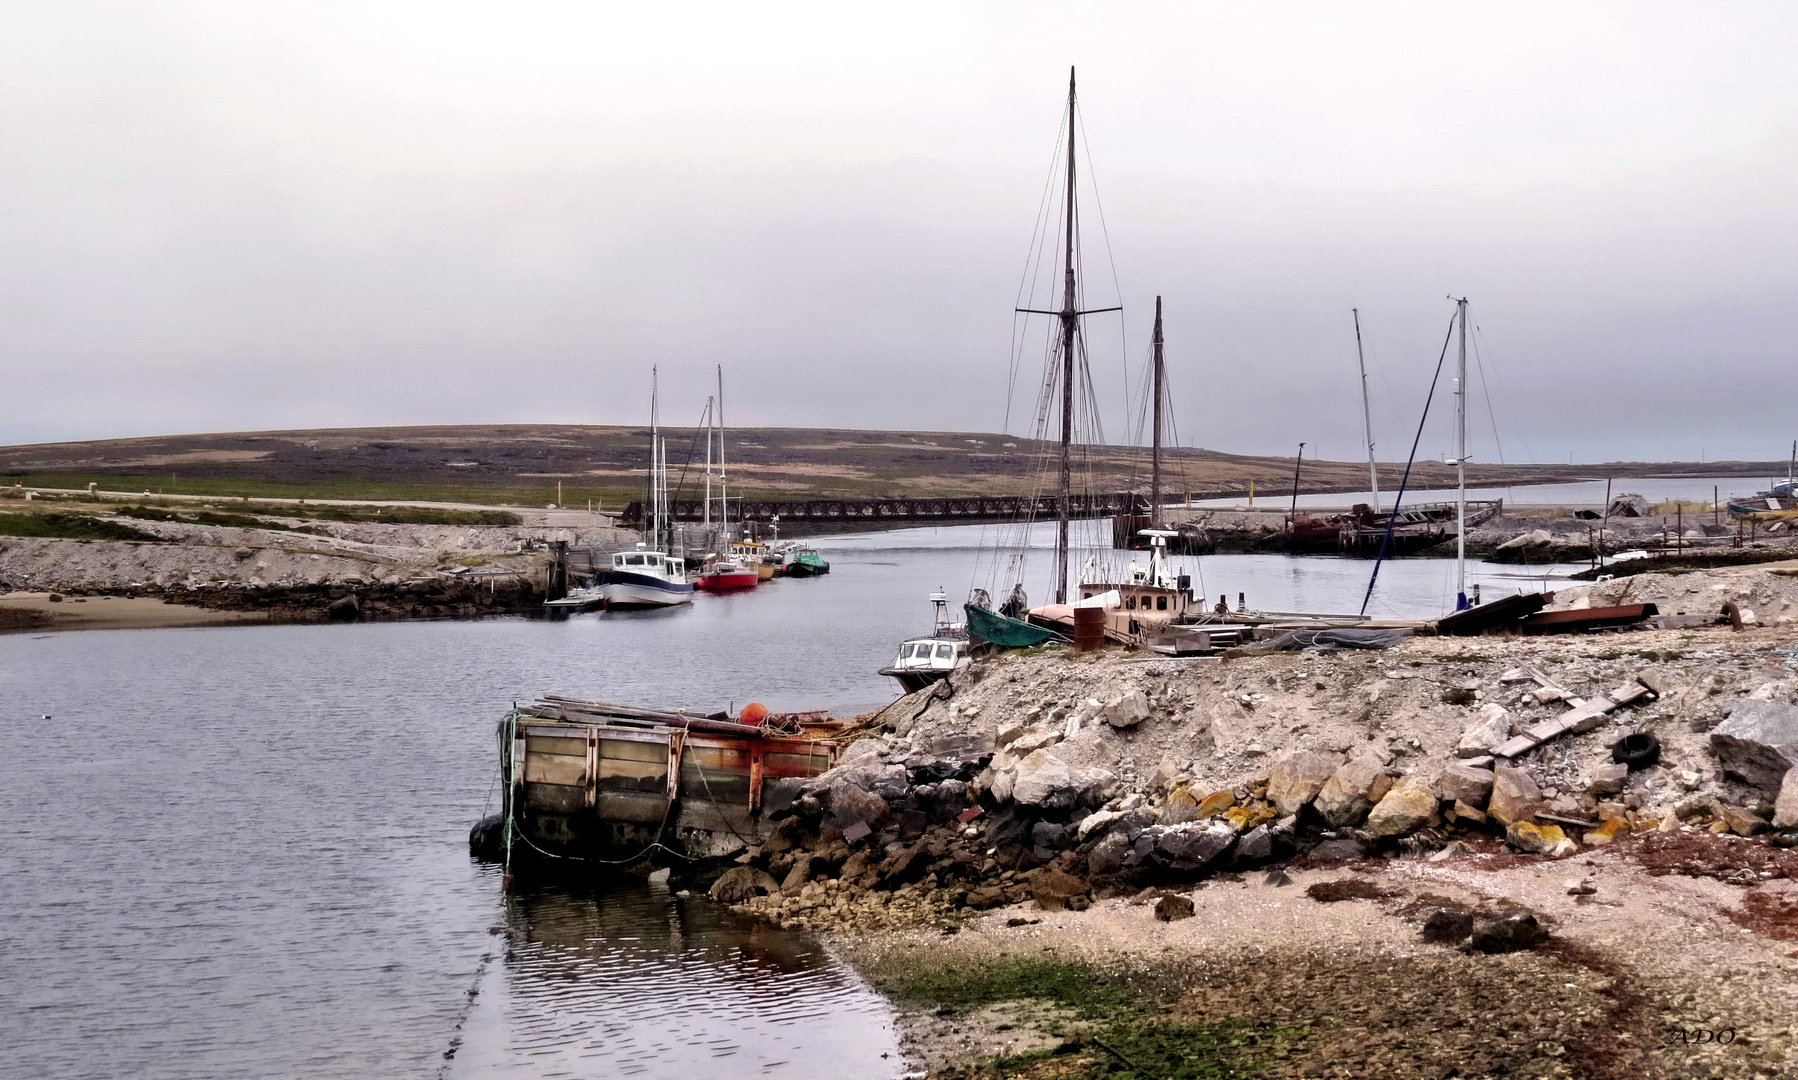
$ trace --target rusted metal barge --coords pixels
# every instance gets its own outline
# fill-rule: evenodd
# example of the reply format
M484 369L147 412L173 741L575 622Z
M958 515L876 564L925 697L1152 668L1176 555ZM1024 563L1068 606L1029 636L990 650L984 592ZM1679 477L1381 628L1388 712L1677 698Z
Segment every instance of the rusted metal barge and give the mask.
M499 757L505 792L502 813L477 825L470 842L479 855L512 861L533 856L607 864L685 865L733 856L767 837L770 814L789 803L800 782L833 766L847 723L820 713L776 714L751 705L741 716L655 709L547 695L530 706L514 708L499 723Z

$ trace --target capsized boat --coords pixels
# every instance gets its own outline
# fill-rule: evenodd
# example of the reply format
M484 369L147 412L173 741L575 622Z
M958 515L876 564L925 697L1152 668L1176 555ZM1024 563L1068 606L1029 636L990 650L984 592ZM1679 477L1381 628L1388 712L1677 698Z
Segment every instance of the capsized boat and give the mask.
M820 556L816 550L808 547L801 547L793 550L788 556L785 562L785 574L789 577L806 577L821 576L830 572L830 564Z
M966 625L949 622L947 594L939 590L930 597L934 610L934 627L929 636L908 639L902 643L892 664L880 670L880 674L895 678L907 693L913 693L947 677L955 671L972 662Z
M691 603L694 595L694 585L686 579L684 560L659 551L646 550L640 543L637 550L614 553L611 567L597 572L594 585L606 609L635 609L665 607Z

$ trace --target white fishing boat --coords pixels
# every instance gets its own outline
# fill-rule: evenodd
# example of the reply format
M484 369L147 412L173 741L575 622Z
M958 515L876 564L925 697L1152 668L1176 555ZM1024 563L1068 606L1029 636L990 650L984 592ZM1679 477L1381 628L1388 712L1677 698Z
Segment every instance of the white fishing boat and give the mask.
M639 545L639 550L615 553L612 557L612 566L598 573L593 587L606 610L662 607L692 603L696 587L686 578L685 560L659 551L647 550L645 545Z
M947 594L939 591L930 597L935 611L934 629L930 636L908 639L902 643L892 664L880 670L880 674L894 677L907 694L914 692L948 677L955 671L971 664L966 626L949 622Z
M652 390L651 421L651 455L647 529L648 543L638 543L635 550L613 553L611 567L596 572L592 585L606 610L666 607L692 603L696 587L687 577L685 558L670 555L667 550L673 546L672 518L669 509L665 439L659 434L658 387Z

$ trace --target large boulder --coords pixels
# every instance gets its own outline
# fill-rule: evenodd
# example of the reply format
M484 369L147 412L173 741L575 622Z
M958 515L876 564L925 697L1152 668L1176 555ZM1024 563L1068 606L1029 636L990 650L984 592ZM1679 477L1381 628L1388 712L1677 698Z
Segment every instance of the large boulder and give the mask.
M1013 802L1049 810L1066 810L1082 804L1096 802L1115 782L1114 775L1100 768L1071 768L1060 758L1046 750L1038 750L1023 759L1017 767L1011 793Z
M1087 867L1090 876L1099 877L1115 874L1123 867L1127 858L1131 855L1133 843L1131 838L1123 831L1114 831L1103 837L1088 854Z
M1208 825L1194 822L1175 826L1152 826L1143 830L1137 838L1131 855L1125 859L1125 865L1136 865L1147 860L1179 870L1197 870L1229 850L1236 838L1234 830L1223 824Z
M1494 778L1492 770L1479 768L1457 762L1446 766L1436 778L1436 789L1440 798L1446 801L1458 801L1477 808L1485 805L1493 786Z
M1510 824L1507 829L1507 842L1516 849L1526 853L1556 856L1572 853L1577 847L1557 825L1549 824L1537 825L1531 821L1519 820Z
M1506 827L1517 821L1527 821L1546 806L1539 787L1526 772L1513 766L1497 765L1493 771L1493 784L1487 808L1487 815Z
M890 809L888 802L880 796L848 782L839 782L827 791L830 823L840 829L846 830L856 823L862 823L873 826L888 816Z
M1511 715L1501 705L1487 704L1480 711L1474 723L1465 730L1458 743L1455 752L1457 757L1468 758L1486 756L1513 735L1513 725Z
M1103 715L1107 723L1114 728L1131 728L1148 719L1150 715L1150 709L1147 697L1140 689L1132 689L1121 694L1104 706Z
M1266 798L1275 805L1281 816L1296 814L1314 799L1343 762L1342 755L1317 751L1304 751L1287 754L1276 760L1270 775Z
M778 884L770 874L747 866L738 866L724 872L713 884L708 894L712 900L729 905L738 904L756 895L769 893L777 890Z
M1785 773L1780 791L1774 806L1773 825L1778 828L1787 828L1798 827L1798 766Z
M1353 757L1335 770L1316 795L1313 806L1326 823L1336 828L1354 827L1362 822L1377 800L1370 795L1375 785L1384 776L1383 765L1375 757L1365 755Z
M1746 699L1737 702L1726 720L1710 733L1710 744L1726 773L1769 793L1779 792L1784 777L1798 762L1798 706L1771 701Z
M1421 778L1407 777L1394 786L1370 812L1365 827L1367 834L1376 837L1392 837L1401 836L1438 823L1438 796Z

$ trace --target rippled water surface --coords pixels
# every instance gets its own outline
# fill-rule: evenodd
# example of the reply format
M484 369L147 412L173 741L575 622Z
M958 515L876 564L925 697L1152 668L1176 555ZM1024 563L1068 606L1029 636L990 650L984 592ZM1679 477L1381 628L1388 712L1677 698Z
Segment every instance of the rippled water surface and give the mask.
M604 889L535 885L504 898L496 872L467 858L466 830L495 800L494 724L510 702L554 691L661 705L868 708L895 693L876 673L900 638L928 628L927 593L941 585L959 602L970 582L1004 588L1015 570L996 530L962 527L821 540L834 572L663 612L538 620L98 632L0 636L0 1009L0 1077L828 1077L837 1080L897 1076L894 1036L884 1004L808 938L745 923L708 905L642 885ZM1354 610L1366 585L1366 562L1224 555L1184 564L1213 593L1243 591L1266 609ZM1380 614L1435 615L1452 593L1452 566L1437 559L1390 563L1372 610ZM1472 577L1505 592L1540 580L1476 564ZM1035 595L1047 597L1040 547L1023 569Z

